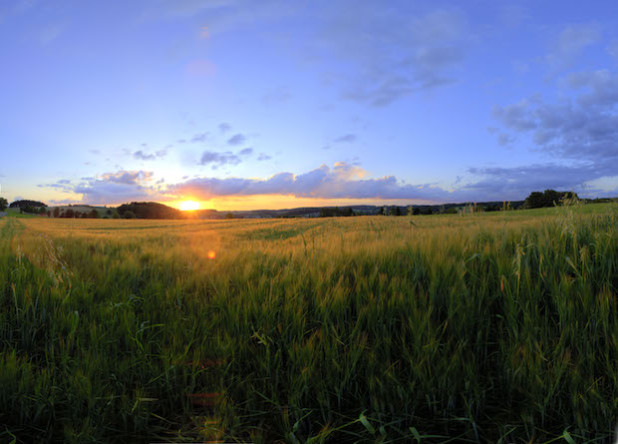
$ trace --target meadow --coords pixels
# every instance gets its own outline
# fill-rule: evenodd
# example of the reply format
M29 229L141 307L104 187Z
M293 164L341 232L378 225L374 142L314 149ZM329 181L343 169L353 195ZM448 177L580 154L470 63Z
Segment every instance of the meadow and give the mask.
M86 220L7 217L0 219L0 442L176 442L222 440L233 442L397 442L610 442L618 420L618 205L606 204L478 214L399 217L378 216L314 219L202 221Z

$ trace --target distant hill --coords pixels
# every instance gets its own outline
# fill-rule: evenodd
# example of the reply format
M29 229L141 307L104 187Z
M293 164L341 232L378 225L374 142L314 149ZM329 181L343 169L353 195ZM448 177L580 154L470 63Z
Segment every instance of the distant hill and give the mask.
M178 219L185 218L181 211L159 203L153 202L132 202L127 204L123 204L117 208L117 211L120 216L124 218L153 219Z
M200 219L249 218L302 218L344 216L379 215L406 215L411 207L412 214L419 215L450 213L455 213L459 210L468 207L476 208L476 211L499 211L507 204L509 209L517 209L523 207L524 201L501 202L494 201L474 203L470 202L433 205L386 205L382 206L364 205L359 205L335 207L308 207L274 210L227 211L207 210L200 210L193 212L195 217Z

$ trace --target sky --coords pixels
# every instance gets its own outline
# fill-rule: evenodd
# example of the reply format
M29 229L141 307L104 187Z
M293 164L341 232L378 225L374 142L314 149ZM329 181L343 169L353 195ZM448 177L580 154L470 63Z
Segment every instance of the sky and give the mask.
M524 199L530 192L545 189L571 190L588 197L618 196L618 4L614 0L581 2L468 0L464 1L330 0L173 0L91 1L0 0L0 197L42 200L51 206L71 203L114 205L131 201L155 201L177 206L187 200L199 201L200 207L224 210L360 204L411 204Z

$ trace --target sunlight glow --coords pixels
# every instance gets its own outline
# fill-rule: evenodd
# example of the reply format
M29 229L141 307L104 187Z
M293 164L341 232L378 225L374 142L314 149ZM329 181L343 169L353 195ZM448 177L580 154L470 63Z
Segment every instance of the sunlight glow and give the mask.
M200 203L195 201L189 200L180 203L179 207L181 211L194 211L200 209Z

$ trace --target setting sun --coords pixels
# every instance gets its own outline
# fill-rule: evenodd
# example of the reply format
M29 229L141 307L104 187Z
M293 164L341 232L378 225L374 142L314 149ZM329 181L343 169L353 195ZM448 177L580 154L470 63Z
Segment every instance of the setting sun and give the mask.
M192 211L200 209L200 203L195 201L189 200L180 203L179 207L181 211Z

